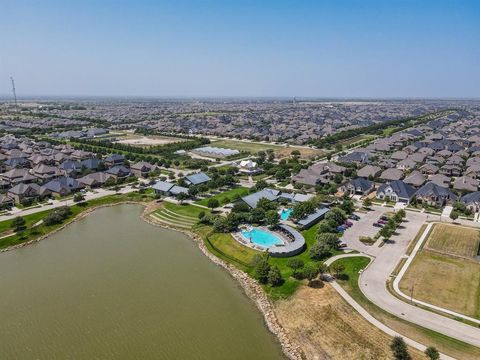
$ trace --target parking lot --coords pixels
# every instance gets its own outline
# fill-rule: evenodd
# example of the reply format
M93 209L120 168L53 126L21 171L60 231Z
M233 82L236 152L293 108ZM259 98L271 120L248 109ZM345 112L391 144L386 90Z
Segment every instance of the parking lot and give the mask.
M348 248L362 252L374 256L378 253L379 248L374 245L366 245L359 240L360 236L373 238L377 234L380 229L379 227L374 227L373 223L377 222L380 217L385 213L390 211L393 209L376 206L366 213L356 213L361 219L357 221L352 220L353 226L346 230L341 239L347 244Z

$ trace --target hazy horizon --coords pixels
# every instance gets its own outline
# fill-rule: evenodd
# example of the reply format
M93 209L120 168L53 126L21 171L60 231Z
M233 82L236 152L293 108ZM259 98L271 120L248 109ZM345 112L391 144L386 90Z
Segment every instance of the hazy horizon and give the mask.
M9 35L4 34L0 66L0 96L7 99L11 94L10 76L14 76L18 98L46 97L73 98L97 97L118 98L298 98L321 99L426 99L467 100L480 98L480 47L480 3L475 1L353 1L267 1L263 2L185 1L105 1L100 4L93 1L72 3L50 0L42 2L20 0L4 4L0 18Z

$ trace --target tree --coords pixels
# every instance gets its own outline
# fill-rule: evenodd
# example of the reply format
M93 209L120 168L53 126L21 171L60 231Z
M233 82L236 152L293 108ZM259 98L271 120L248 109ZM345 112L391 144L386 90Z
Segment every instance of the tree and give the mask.
M412 358L411 357L408 352L405 342L402 337L397 336L393 338L393 339L390 346L391 349L395 359L398 360L409 360Z
M393 234L392 230L387 226L384 226L384 227L380 229L379 234L381 236L385 239L383 240L388 240Z
M268 274L268 283L272 286L278 286L282 284L283 280L280 270L277 266L271 266L269 271Z
M452 212L451 210L450 217L454 222L457 218L458 220L459 215L458 211L454 210Z
M299 270L303 268L304 266L304 261L300 259L296 258L292 258L287 260L287 266L291 268L293 271L294 278L297 274L298 275Z
M278 212L274 210L270 210L265 213L265 219L266 223L269 227L274 228L279 224L280 218Z
M440 354L438 350L434 347L433 346L429 346L424 352L428 358L432 360L436 360L440 359Z
M259 224L264 222L265 218L265 211L261 208L259 208L257 207L250 212L250 222L255 224Z
M316 241L324 244L333 250L338 248L340 241L337 235L333 233L318 233L316 237Z
M333 207L326 213L325 218L327 220L332 220L336 225L337 226L341 225L346 219L346 215L344 211L337 207Z
M370 198L366 197L363 201L363 206L364 208L369 209L372 205L372 200Z
M344 270L345 272L345 266L339 262L337 261L330 266L330 269L333 273L335 277L339 277L339 275L343 273Z
M336 231L336 224L330 220L324 220L326 219L319 221L317 228L317 234L324 233L332 233Z
M179 200L180 203L184 203L182 202L188 198L188 195L182 192L183 193L179 193L176 197L178 201Z
M310 284L312 280L313 280L317 277L319 272L318 267L315 263L314 263L311 262L306 264L303 270L304 277L308 279Z
M218 200L214 198L210 198L207 203L207 206L212 209L213 209L219 206L220 205Z
M309 250L309 256L313 259L320 260L326 257L331 253L331 249L327 244L316 241Z
M270 265L268 262L268 258L265 256L263 256L259 259L257 259L254 270L255 276L255 277L259 282L263 284L267 283L269 279L268 280L270 269Z
M344 211L348 214L350 214L354 211L355 207L354 203L353 202L350 198L345 198L342 203L340 207Z
M18 232L24 230L25 228L26 221L25 220L23 217L18 216L14 218L11 223L11 227L13 228L15 232Z
M73 198L74 202L80 202L84 200L86 198L82 195L84 194L78 193L76 193Z

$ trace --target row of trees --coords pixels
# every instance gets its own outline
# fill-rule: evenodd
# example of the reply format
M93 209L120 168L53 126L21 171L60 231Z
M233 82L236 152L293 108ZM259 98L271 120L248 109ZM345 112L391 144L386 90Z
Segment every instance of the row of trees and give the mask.
M394 217L389 218L388 222L380 229L379 234L381 236L384 238L384 241L387 241L391 236L395 234L396 230L398 227L403 221L406 215L405 210L402 209L395 213Z

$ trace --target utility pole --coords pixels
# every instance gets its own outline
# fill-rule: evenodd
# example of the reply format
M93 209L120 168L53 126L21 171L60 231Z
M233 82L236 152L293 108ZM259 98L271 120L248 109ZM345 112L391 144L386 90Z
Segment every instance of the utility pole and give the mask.
M12 86L12 90L14 98L15 104L15 109L17 113L18 111L17 97L16 94L15 83L13 77L11 76L10 78Z
M411 289L410 304L414 303L413 302L413 294L414 290L415 282L413 282Z

